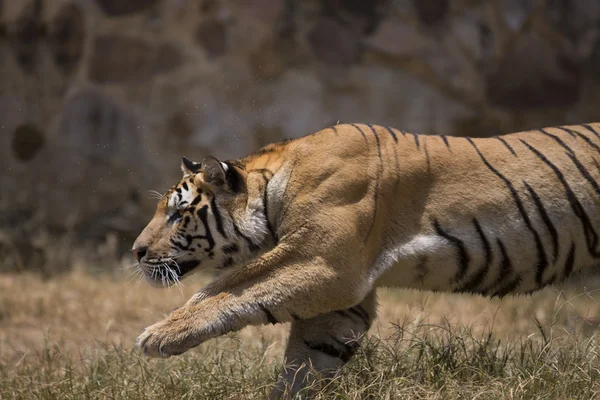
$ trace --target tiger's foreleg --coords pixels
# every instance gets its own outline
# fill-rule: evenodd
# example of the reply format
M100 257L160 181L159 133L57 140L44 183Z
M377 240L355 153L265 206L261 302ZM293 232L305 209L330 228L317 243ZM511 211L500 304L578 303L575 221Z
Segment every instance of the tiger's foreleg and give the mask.
M350 360L358 348L360 341L369 328L376 315L376 299L375 292L371 291L362 302L348 309L330 312L310 319L293 321L289 339L285 354L285 365L277 383L271 394L270 399L288 398L294 396L311 383L314 379L330 377L341 367Z
M211 284L189 300L185 305L171 313L166 319L149 327L138 337L137 344L147 356L164 357L180 354L198 345L207 340L233 331L237 331L248 325L256 325L292 321L311 318L336 310L347 309L360 302L371 289L366 279L362 279L349 265L330 265L322 258L312 256L308 258L292 253L275 249L237 272L222 277Z

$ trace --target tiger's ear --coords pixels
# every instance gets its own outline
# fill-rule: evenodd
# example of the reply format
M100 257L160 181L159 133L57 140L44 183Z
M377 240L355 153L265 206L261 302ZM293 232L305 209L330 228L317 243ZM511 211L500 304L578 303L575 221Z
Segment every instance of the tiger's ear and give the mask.
M188 159L187 157L183 156L182 159L181 169L183 173L184 178L190 175L197 173L201 168L202 163L195 162Z
M205 157L202 162L202 167L201 169L204 177L204 181L208 183L216 186L220 186L226 183L226 179L227 171L229 167L224 163L220 161L214 157Z

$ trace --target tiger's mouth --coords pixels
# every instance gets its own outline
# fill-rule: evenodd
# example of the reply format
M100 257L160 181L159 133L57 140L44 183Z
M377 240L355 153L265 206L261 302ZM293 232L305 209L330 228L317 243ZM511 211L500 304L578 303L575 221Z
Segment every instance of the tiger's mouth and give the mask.
M140 266L146 277L152 282L159 282L164 286L169 286L173 284L178 283L180 279L187 275L199 265L200 265L200 261L196 260L191 260L175 262L173 260L155 261L154 260L145 263Z
M187 260L189 261L184 261L177 264L179 266L174 269L178 273L178 277L182 277L197 267L200 263L199 261L195 260Z

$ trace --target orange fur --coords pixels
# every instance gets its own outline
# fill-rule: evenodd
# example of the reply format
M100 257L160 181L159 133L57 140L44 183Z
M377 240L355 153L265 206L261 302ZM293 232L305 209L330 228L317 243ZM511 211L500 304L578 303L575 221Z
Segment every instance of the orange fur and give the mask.
M153 219L133 246L143 250L148 260L162 260L168 268L179 250L182 265L222 269L218 278L163 321L146 329L137 342L147 355L167 356L181 353L209 339L254 324L293 321L286 358L297 367L285 371L272 396L298 392L308 375L301 365L311 364L319 373L331 373L353 355L355 343L375 317L375 288L381 286L500 295L530 292L563 279L575 271L593 265L600 256L598 239L600 182L600 124L552 128L484 139L415 135L385 127L344 123L293 141L270 145L240 160L223 164L214 159L184 167L184 179L165 195ZM159 265L140 261L149 276ZM182 228L188 215L193 222Z

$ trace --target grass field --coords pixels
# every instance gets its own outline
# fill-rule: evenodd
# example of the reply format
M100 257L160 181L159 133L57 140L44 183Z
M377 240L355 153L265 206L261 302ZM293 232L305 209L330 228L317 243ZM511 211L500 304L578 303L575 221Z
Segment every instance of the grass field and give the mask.
M185 301L208 278L199 276L186 280L184 290L151 288L143 282L128 283L125 276L92 276L83 272L74 273L45 281L34 275L0 275L0 399L217 399L257 399L266 397L279 371L288 325L248 327L237 334L210 341L183 355L166 360L147 360L131 347L140 331ZM335 379L317 383L317 398L364 399L452 399L461 398L494 399L583 399L600 398L600 340L598 336L600 309L600 280L577 278L567 285L528 296L491 300L479 297L385 290L380 291L380 315L358 354Z

